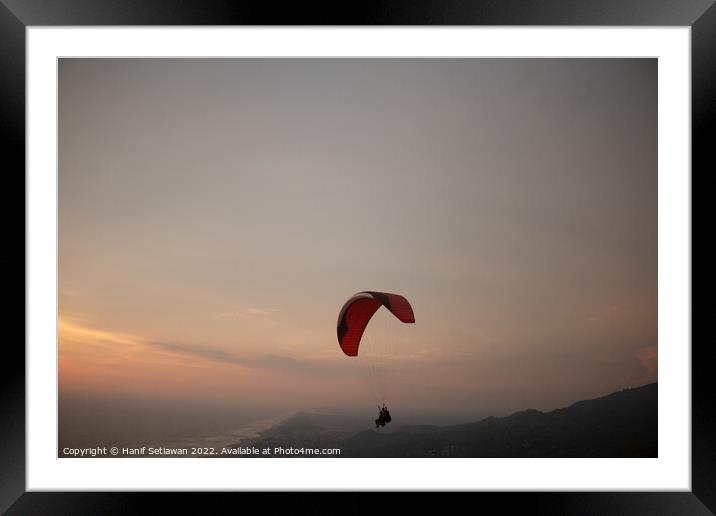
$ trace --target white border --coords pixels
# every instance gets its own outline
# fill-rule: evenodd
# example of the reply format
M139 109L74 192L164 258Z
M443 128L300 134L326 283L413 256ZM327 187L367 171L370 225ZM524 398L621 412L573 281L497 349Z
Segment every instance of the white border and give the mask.
M690 461L690 69L690 28L237 28L59 28L29 27L27 34L27 369L27 490L232 490L236 489L521 490L691 490ZM659 151L659 275L659 459L380 459L389 463L378 466L378 459L253 459L249 461L205 459L56 459L57 429L56 311L57 187L57 57L88 56L426 56L659 57Z

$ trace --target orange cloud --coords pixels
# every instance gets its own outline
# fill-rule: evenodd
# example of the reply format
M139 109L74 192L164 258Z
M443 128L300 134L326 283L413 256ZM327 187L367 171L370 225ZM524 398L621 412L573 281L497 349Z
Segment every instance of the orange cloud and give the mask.
M61 318L58 325L59 347L59 375L60 389L64 392L118 394L189 399L218 399L231 400L245 396L266 399L283 399L310 391L315 394L328 384L337 392L343 391L334 384L352 381L341 363L331 359L300 359L272 354L242 355L206 345L155 341L137 336L89 328Z
M645 369L650 373L656 373L658 368L658 350L656 346L648 346L637 349L634 353L634 356Z

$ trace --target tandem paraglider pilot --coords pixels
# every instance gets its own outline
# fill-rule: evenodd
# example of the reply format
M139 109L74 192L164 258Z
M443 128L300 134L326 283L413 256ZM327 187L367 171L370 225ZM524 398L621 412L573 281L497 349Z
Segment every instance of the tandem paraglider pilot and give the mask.
M346 301L339 313L337 324L337 335L339 345L344 354L350 357L358 356L359 345L364 332L369 322L377 310L383 307L395 316L402 323L414 323L415 319L412 307L406 298L398 294L373 291L363 291L354 295ZM379 415L375 422L376 428L383 427L392 420L391 416L384 402L381 408L379 405Z
M383 427L392 420L390 413L384 403L384 405L380 409L378 419L375 420L376 428Z

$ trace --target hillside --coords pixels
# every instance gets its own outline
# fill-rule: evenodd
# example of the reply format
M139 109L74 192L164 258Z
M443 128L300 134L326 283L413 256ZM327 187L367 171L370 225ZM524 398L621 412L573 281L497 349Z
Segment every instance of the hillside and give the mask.
M258 438L242 441L241 445L272 446L341 447L341 457L656 457L658 452L657 388L655 384L624 390L600 398L578 402L568 407L547 412L532 410L518 412L506 417L490 417L472 423L449 426L414 425L400 427L391 432L371 430L357 432L324 414L301 413L262 433Z

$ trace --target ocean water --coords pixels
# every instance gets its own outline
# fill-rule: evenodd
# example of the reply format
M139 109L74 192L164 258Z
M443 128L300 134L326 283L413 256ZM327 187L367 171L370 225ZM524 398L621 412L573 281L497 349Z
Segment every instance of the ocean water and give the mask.
M246 438L255 437L263 430L281 422L296 412L286 408L251 406L239 404L156 399L144 400L116 397L65 395L58 400L58 456L64 457L63 448L120 447L219 447L233 445Z

